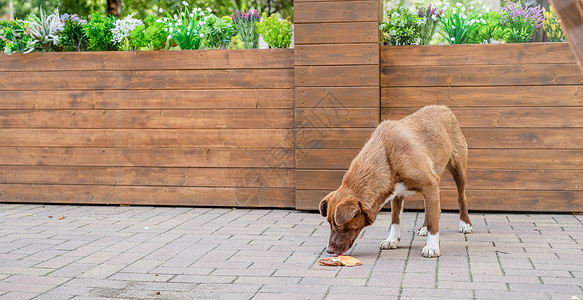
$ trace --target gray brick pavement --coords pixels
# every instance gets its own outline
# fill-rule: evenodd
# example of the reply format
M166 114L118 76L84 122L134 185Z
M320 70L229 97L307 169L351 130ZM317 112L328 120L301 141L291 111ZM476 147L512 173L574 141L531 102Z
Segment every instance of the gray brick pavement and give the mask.
M0 299L315 299L560 299L583 298L583 216L567 214L471 214L475 232L466 236L457 232L457 213L443 213L441 224L441 257L427 260L420 255L425 239L415 235L415 230L423 222L423 214L406 211L402 217L402 239L399 249L380 251L377 245L388 235L389 213L383 211L374 225L364 229L349 254L363 260L364 266L352 268L318 266L316 260L324 255L329 232L328 224L319 214L285 210L164 207L127 207L0 204Z

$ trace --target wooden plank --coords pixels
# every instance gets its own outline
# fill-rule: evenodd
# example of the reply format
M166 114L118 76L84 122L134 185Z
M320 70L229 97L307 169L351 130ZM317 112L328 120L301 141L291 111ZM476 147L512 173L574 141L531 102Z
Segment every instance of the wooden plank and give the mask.
M316 169L339 170L347 170L351 162L361 150L359 149L313 149L309 151L301 151L299 150L295 152L296 162L296 167L298 170L303 169Z
M574 150L554 149L470 149L469 152L468 164L469 168L478 169L490 169L513 170L529 169L550 170L580 170L583 163L583 149L578 148Z
M215 89L211 90L105 90L83 91L0 91L0 108L5 109L134 109L184 109L257 108L293 108L294 90L290 89Z
M571 86L505 86L483 87L390 87L381 89L381 107L385 108L410 107L414 106L422 107L428 105L447 105L450 107L491 107L521 106L534 107L538 106L551 107L571 106L581 107L583 104L583 86L579 85Z
M115 128L124 129L182 129L227 128L231 129L254 128L293 128L293 109L234 109L222 109L220 110L0 110L0 122L3 128L71 128L102 129L111 129Z
M0 147L0 165L11 166L41 165L46 166L83 166L106 167L116 166L125 167L177 167L200 168L208 167L237 168L255 167L260 168L294 168L294 149L236 149L214 148L67 148L51 147L47 148L25 147Z
M452 107L451 109L458 119L462 128L479 127L507 127L522 128L526 127L533 128L561 127L562 128L578 128L583 127L583 107L516 107L506 108L502 107L492 108L487 107L473 108L464 108ZM420 108L390 108L381 110L381 120L397 120L407 116Z
M114 147L130 148L151 147L218 148L289 148L293 146L292 131L287 129L8 129L0 128L0 147Z
M258 207L294 208L294 189L288 188L232 188L200 187L162 187L128 186L58 185L36 185L0 184L0 202L11 203L25 203L102 204L155 205L190 206Z
M491 211L552 212L579 212L583 211L583 192L579 191L532 191L502 190L468 190L469 210L486 211ZM320 200L331 190L296 190L296 209L317 211ZM441 190L441 209L458 211L457 196L457 192L454 190ZM412 196L405 199L405 209L409 209L424 210L423 202L419 196Z
M347 87L351 86L358 87L377 87L379 83L379 71L377 66L361 65L355 66L297 66L295 69L295 86L300 87Z
M366 108L362 109L356 108L300 108L295 110L295 117L294 122L296 128L327 127L336 127L365 128L376 127L378 124L378 109L372 108Z
M528 64L575 64L576 60L571 52L567 43L510 43L508 44L484 44L450 45L412 46L385 46L381 47L381 66L449 66L472 65L505 65Z
M296 130L296 149L324 149L328 148L349 149L360 149L370 137L374 129L364 129L342 128L328 129L320 128L314 129L300 128Z
M379 1L333 1L329 2L298 2L294 7L294 24L309 23L321 23L344 22L376 22L379 18Z
M382 67L381 87L411 86L415 87L422 86L444 87L455 86L513 86L536 85L578 85L582 83L583 76L576 64L534 64L532 65L487 65L478 67L472 66L422 66L388 67Z
M342 108L374 108L378 109L379 105L379 98L380 88L376 87L301 87L297 87L295 91L295 107L298 108L310 107L321 108L331 107Z
M344 170L296 170L296 189L337 189L341 185L343 177L346 171Z
M337 44L315 45L295 45L295 66L310 66L327 65L331 66L340 65L360 65L371 64L378 65L379 57L379 49L378 44L374 43L375 44Z
M187 50L175 51L126 51L104 52L64 52L17 54L9 56L0 56L0 71L36 72L41 71L68 71L141 70L164 70L187 69L192 70L215 69L260 69L283 68L293 68L293 49L255 49L241 50L217 50L191 51Z
M555 191L583 191L583 170L481 170L476 170L470 169L468 172L468 189L481 190L526 190ZM448 189L457 189L451 174L446 172L442 175L441 187Z
M16 90L20 91L35 90L92 90L133 89L182 89L186 90L193 89L217 89L234 88L240 89L253 88L293 88L294 71L290 69L234 69L220 70L159 70L137 71L53 71L49 78L44 72L31 72L24 75L20 72L0 72L0 90Z
M575 128L568 128L564 129L558 128L537 128L533 129L529 128L520 129L494 128L464 128L463 132L466 138L469 148L478 148L501 149L507 148L524 149L580 149L583 144L583 129Z
M373 43L378 45L378 22L353 22L349 23L310 23L306 24L296 23L294 25L294 41L297 52L298 45L317 44L336 44L359 43Z
M294 169L210 168L166 168L144 167L83 167L39 166L3 166L0 170L0 184L38 184L47 185L52 184L61 185L107 185L130 186L166 186L189 187L261 187L266 188L283 187L290 188L294 187Z
M580 68L583 69L583 30L582 26L583 20L583 5L580 1L574 0L559 1L555 0L550 0L550 2L554 8L557 15L561 21L561 26L564 31L572 50L576 57Z

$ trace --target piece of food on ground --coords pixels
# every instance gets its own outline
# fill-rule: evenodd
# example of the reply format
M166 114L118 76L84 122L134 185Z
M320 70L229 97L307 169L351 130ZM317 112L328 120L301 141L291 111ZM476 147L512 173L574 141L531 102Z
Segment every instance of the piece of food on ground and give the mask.
M336 257L328 257L319 259L318 262L320 265L327 266L346 266L350 267L355 266L362 265L362 262L355 258L350 256L338 256Z

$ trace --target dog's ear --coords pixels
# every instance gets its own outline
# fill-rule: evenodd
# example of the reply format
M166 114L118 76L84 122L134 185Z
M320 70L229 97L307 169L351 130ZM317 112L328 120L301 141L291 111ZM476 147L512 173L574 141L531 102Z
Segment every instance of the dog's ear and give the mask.
M320 214L324 217L327 217L327 213L328 203L329 199L334 195L336 191L333 191L331 192L321 200L319 207Z
M349 198L341 203L336 207L335 216L334 220L337 226L341 226L347 223L354 218L357 214L361 212L360 206L357 200L353 198Z

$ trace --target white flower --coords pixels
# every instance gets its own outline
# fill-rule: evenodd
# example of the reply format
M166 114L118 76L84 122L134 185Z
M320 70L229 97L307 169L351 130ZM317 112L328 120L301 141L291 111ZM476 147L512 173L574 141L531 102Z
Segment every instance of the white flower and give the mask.
M466 10L465 6L464 8L463 6L461 9L462 12L465 12Z
M451 41L455 41L455 37L453 37L452 36Z
M198 10L199 12L203 10L201 8L197 8L197 12Z
M208 7L206 8L207 12L211 13L213 11Z
M178 19L178 16L175 14L173 15L174 19Z
M199 21L198 23L199 25L203 25L206 23L203 21Z
M183 17L186 15L184 14L186 13L182 12L179 14Z
M116 20L115 27L111 29L112 35L112 41L115 45L121 43L124 38L129 37L130 33L138 26L143 24L143 22L139 20L135 19L129 14L127 17L121 20Z
M204 37L204 34L202 33L201 32L199 36L202 38Z
M434 13L431 17L431 19L434 19L432 20L437 21L437 18L435 14Z
M460 7L463 5L460 3L456 3L456 6Z
M163 9L161 8L160 7L158 11L161 13L163 12Z
M194 16L192 13L190 14L189 15L190 18L194 18Z
M185 6L189 6L189 5L186 1L182 1L182 4Z

